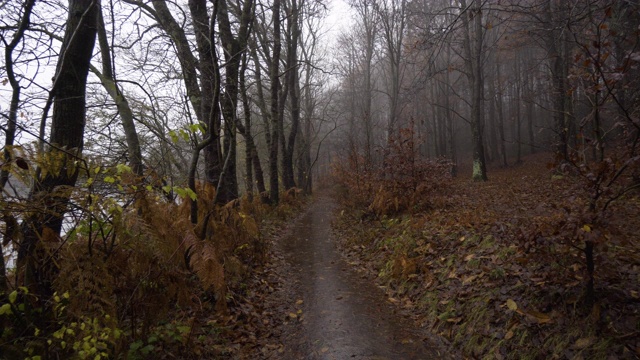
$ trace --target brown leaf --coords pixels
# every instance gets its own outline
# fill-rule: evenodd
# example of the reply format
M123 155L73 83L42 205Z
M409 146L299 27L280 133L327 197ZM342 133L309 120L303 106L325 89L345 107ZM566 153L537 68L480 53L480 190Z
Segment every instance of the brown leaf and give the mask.
M511 339L512 337L513 339L514 333L512 330L509 330L505 335L504 339L507 340Z
M534 321L540 324L548 323L552 320L550 316L544 313L539 312L534 310L526 310L525 313L531 317Z
M574 349L583 349L593 344L593 343L595 339L592 337L588 337L586 338L581 338L577 340L576 341L573 346Z

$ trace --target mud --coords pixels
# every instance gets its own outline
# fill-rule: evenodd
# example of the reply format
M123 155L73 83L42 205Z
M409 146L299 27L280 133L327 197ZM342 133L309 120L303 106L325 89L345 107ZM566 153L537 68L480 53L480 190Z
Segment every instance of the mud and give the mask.
M295 225L290 236L282 244L286 260L293 269L290 280L295 284L297 300L302 300L301 308L302 312L297 320L300 324L296 333L290 336L282 357L288 359L435 359L452 358L444 349L436 345L424 331L417 329L413 323L397 313L397 309L389 303L381 289L364 279L343 260L337 249L331 230L332 211L336 207L330 198L324 197L315 202Z

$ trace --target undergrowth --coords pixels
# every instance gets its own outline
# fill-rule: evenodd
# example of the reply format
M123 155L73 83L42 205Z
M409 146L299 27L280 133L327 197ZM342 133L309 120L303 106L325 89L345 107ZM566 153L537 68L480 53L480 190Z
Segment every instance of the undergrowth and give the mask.
M588 280L583 250L577 247L581 243L563 240L567 233L567 204L580 193L571 175L558 176L547 169L545 159L540 156L527 158L525 166L509 169L495 169L490 182L480 184L458 178L441 192L432 194L431 202L438 205L421 211L385 214L379 217L367 217L368 207L345 201L334 225L346 254L354 265L363 263L386 290L391 301L418 315L421 325L448 340L470 358L495 359L637 359L640 353L640 284L637 280L640 269L639 239L636 232L639 203L636 195L625 197L607 217L608 223L599 222L601 234L614 234L596 252L595 299L591 305L586 301L585 284Z
M23 273L14 271L9 282L15 285L0 297L0 321L3 327L0 337L0 357L4 359L155 359L172 358L189 359L212 358L229 355L235 350L228 346L237 335L228 331L232 322L240 322L249 283L264 264L268 249L267 234L280 226L304 204L305 199L294 190L282 194L280 206L274 207L262 203L258 195L252 201L245 197L224 205L213 204L215 190L209 185L200 184L195 194L184 188L159 188L149 185L145 186L135 181L126 166L109 169L97 166L86 173L91 175L72 197L73 213L72 225L60 241L40 241L41 251L48 255L56 272L51 299L39 299L25 287L19 287ZM190 212L192 200L198 202L198 224L191 224ZM178 198L170 198L169 193L179 194Z

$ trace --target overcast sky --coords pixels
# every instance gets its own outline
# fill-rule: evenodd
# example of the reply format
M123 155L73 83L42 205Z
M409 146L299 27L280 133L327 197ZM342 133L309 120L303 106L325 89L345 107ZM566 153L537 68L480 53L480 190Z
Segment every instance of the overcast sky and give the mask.
M329 5L329 14L327 20L327 29L329 32L332 43L339 33L348 27L351 20L350 8L349 7L345 0L330 0Z

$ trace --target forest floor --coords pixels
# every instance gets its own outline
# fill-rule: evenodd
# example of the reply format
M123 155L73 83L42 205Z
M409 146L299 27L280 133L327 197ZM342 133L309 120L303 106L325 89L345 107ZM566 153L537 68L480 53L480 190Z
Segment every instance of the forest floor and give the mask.
M450 186L434 197L428 210L410 215L375 217L368 211L342 210L334 225L349 263L372 276L387 292L388 300L414 314L419 324L448 340L468 358L498 359L640 359L640 239L640 200L638 192L620 199L605 218L606 236L596 246L595 284L596 296L594 306L586 306L584 294L586 274L582 240L562 239L563 230L571 220L569 204L577 197L576 179L570 175L560 176L551 171L549 153L526 157L521 165L490 169L488 183L471 182L470 168L464 168ZM595 224L584 224L585 230L577 231L595 231Z
M372 217L367 209L344 208L321 196L285 230L271 236L272 246L269 263L253 276L245 296L229 317L222 338L229 339L219 345L218 353L225 357L243 359L388 359L455 358L484 359L638 359L640 355L640 232L640 200L637 193L622 199L610 212L607 220L613 231L608 243L596 246L596 300L594 306L585 306L583 293L585 281L584 255L580 250L543 235L547 226L560 226L558 213L573 195L575 181L569 177L556 176L547 168L548 154L524 158L524 163L514 167L489 169L490 182L474 183L464 169L440 196L435 196L430 209L409 215Z
M339 251L332 227L336 202L323 194L317 199L280 234L271 237L272 246L268 265L254 276L244 299L231 310L221 337L227 341L218 344L217 357L243 359L378 359L456 359L442 340L416 325L416 318L389 302L383 290L377 286L367 274L362 274L348 264Z

